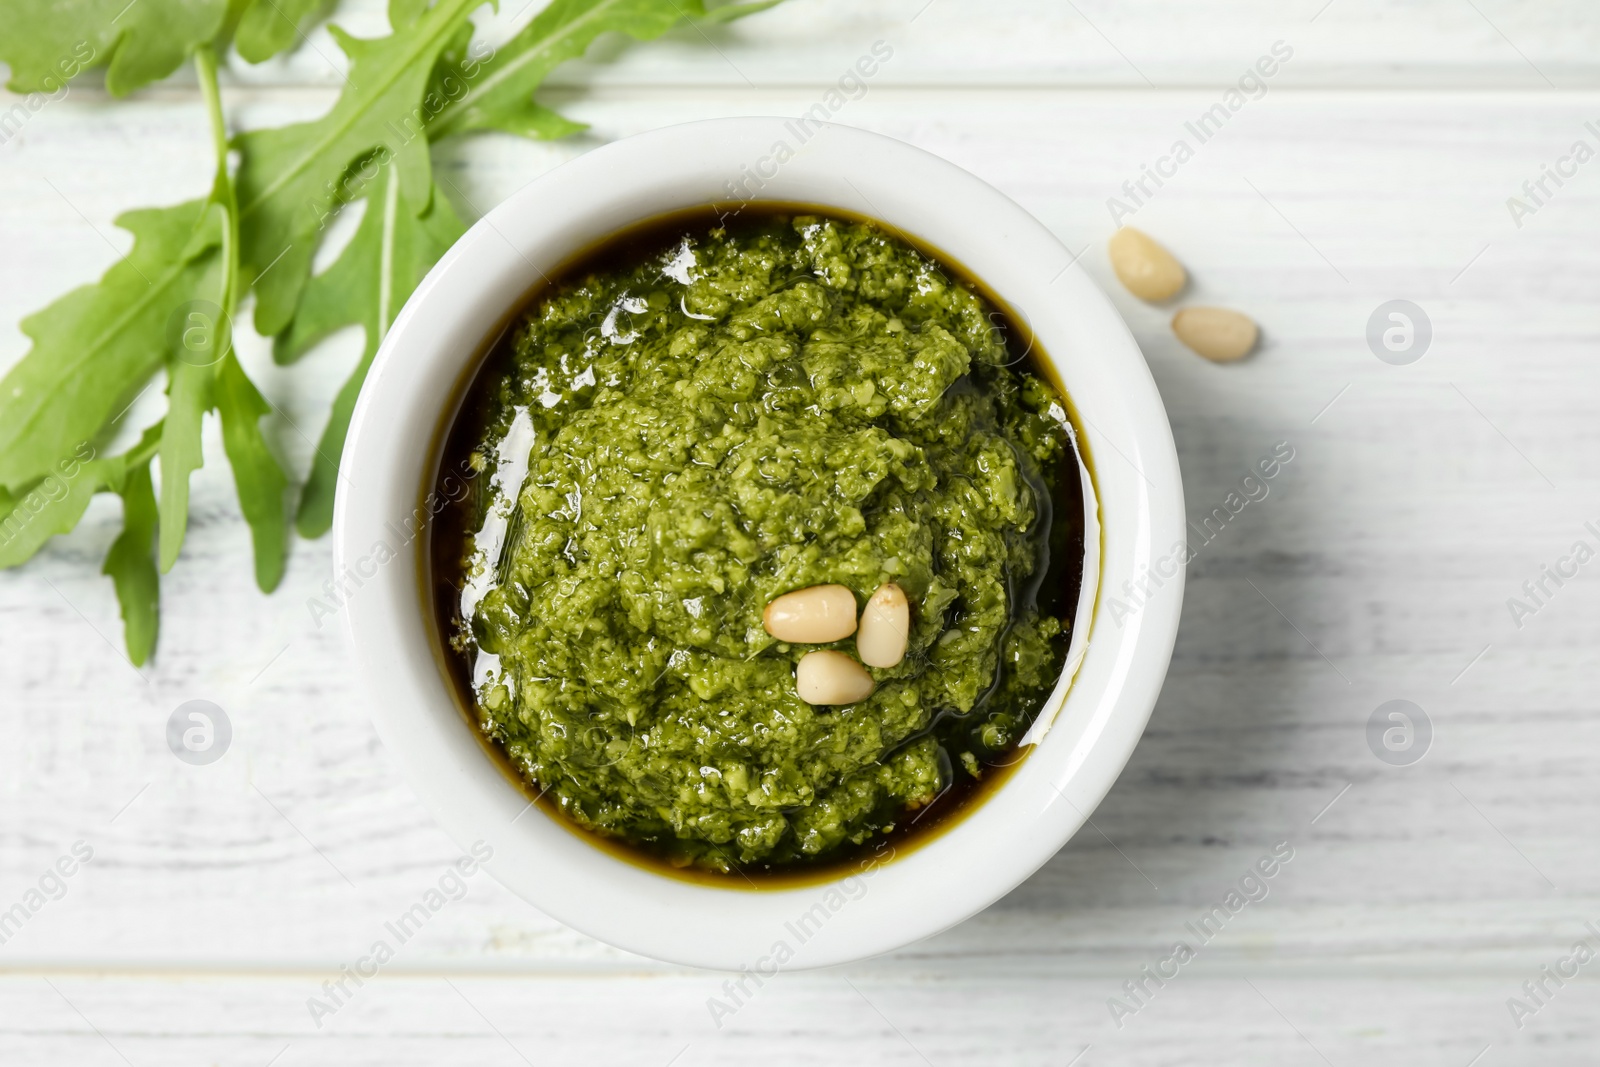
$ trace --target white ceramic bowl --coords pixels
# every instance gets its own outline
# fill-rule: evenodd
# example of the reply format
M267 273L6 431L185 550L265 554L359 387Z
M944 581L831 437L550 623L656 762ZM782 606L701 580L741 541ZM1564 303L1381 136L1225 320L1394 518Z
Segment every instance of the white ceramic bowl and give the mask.
M334 524L336 568L362 576L344 612L379 734L424 802L463 849L481 840L494 850L487 867L499 880L553 917L607 943L661 960L725 969L821 966L881 954L955 925L1010 891L1062 847L1106 794L1142 733L1167 668L1181 606L1182 566L1141 610L1113 620L1109 602L1183 541L1185 522L1178 464L1167 418L1141 353L1112 305L1053 234L1011 200L964 170L902 142L847 127L798 128L792 119L758 118L700 122L663 129L598 148L527 185L483 218L444 256L410 298L376 356L350 427ZM1051 728L1011 778L952 828L881 866L833 883L757 891L695 884L617 859L534 809L487 755L457 707L433 652L419 578L421 541L396 536L416 510L437 459L431 450L447 399L493 327L539 278L588 245L634 222L676 209L749 197L835 206L881 219L943 251L984 281L1031 324L1081 415L1096 476L1102 530L1101 589L1085 656ZM399 556L374 569L371 553L381 541Z

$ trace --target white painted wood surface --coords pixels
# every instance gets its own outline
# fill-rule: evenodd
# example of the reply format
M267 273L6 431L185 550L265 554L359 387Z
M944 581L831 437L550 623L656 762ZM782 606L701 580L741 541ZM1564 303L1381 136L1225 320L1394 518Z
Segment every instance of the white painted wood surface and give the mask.
M1174 665L1145 739L1089 829L1020 889L969 923L890 957L835 971L779 976L719 1029L706 1009L724 977L662 966L603 947L547 918L481 875L319 1030L305 1004L433 882L456 853L388 763L346 669L342 637L305 610L329 572L327 541L297 544L283 590L260 597L219 447L198 479L185 557L165 583L160 657L139 675L119 656L115 602L97 567L114 532L115 508L100 500L83 526L0 583L0 910L18 900L75 840L95 855L0 951L0 1064L860 1063L1497 1065L1593 1063L1600 1038L1600 962L1586 966L1517 1029L1505 1002L1600 922L1598 591L1587 570L1517 628L1505 602L1599 521L1600 162L1589 163L1518 229L1505 203L1600 119L1600 15L1584 0L1314 0L1011 3L798 1L705 38L688 30L646 49L609 44L546 96L594 129L553 146L484 137L445 148L437 160L469 217L538 173L604 140L678 121L726 114L797 113L876 38L893 42L895 59L837 119L907 139L967 167L1019 200L1084 256L1136 331L1173 418L1191 516L1198 522L1276 441L1291 442L1296 459L1193 563ZM120 103L80 87L0 150L0 367L26 351L17 319L103 269L126 240L109 222L119 210L196 195L205 183L206 127L186 77ZM1263 323L1265 348L1245 365L1215 368L1182 351L1155 310L1119 290L1104 259L1108 200L1277 39L1292 42L1295 58L1132 219L1170 245L1196 278L1188 300L1241 307ZM1106 1006L1279 840L1296 849L1265 900L1250 906L1119 1030ZM245 337L247 363L284 413L270 432L301 472L329 400L360 345L347 335L290 374L272 367L259 340ZM335 84L320 56L309 53L238 75L224 92L233 113L254 126L317 113ZM212 699L233 718L233 748L210 768L181 765L165 747L164 724L177 703ZM1367 748L1367 717L1390 698L1415 700L1433 721L1432 750L1414 767L1387 767ZM1432 349L1409 367L1382 364L1365 344L1368 315L1392 298L1415 300L1433 321Z

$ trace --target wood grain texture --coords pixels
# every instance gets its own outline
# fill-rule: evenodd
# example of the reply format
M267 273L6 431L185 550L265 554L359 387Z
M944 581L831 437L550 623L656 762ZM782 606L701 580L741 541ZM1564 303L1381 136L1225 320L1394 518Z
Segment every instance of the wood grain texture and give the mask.
M97 567L115 531L116 507L98 500L82 527L0 583L0 908L20 898L75 840L95 855L0 951L0 1062L298 1064L851 1062L1068 1064L1109 1064L1469 1064L1587 1064L1600 1034L1600 998L1587 969L1517 1029L1505 1003L1600 921L1600 854L1596 854L1600 595L1587 569L1518 628L1505 603L1596 522L1600 323L1600 162L1585 167L1518 228L1505 204L1600 117L1600 93L1585 91L1600 22L1580 3L1477 3L1505 38L1467 4L1334 2L1311 26L1303 52L1129 220L1165 241L1195 278L1185 301L1239 307L1263 324L1263 350L1240 366L1214 367L1180 348L1157 309L1120 291L1103 256L1114 197L1218 98L1221 82L1315 4L1075 4L1160 87L1134 79L1070 5L1010 4L991 20L941 0L908 26L899 6L800 1L715 38L752 87L697 38L606 54L546 96L593 129L557 145L478 137L437 153L447 192L469 219L540 172L608 139L698 117L799 112L873 36L904 35L894 65L837 119L909 140L988 179L1053 228L1108 291L1141 343L1174 423L1190 516L1198 524L1278 441L1296 456L1192 563L1174 665L1144 741L1087 829L1023 886L971 922L887 958L829 972L779 976L719 1030L706 1007L724 977L667 967L608 948L563 927L480 875L320 1030L305 1004L437 878L456 853L395 772L369 724L335 620L317 627L305 606L329 574L328 542L297 543L283 590L262 598L248 574L248 538L213 438L182 560L166 582L159 658L139 673L120 657L115 602ZM26 351L16 320L104 268L127 242L109 221L120 210L200 193L208 148L202 110L181 80L115 104L86 89L40 112L0 154L0 367ZM268 430L297 473L305 470L328 403L361 346L346 334L288 374L247 334L243 356L280 411ZM1262 902L1250 905L1119 1030L1106 1006L1280 840L1296 850ZM332 97L304 56L236 78L227 102L251 126L316 114ZM210 768L179 764L164 744L166 717L195 697L218 702L233 719L233 748ZM1367 748L1367 718L1391 698L1415 700L1432 719L1432 750L1414 767L1388 767ZM1422 305L1435 330L1430 352L1409 367L1380 363L1364 339L1369 315L1395 297ZM1537 82L1506 37L1561 86Z
M734 88L781 85L821 87L838 78L874 41L883 40L896 50L880 77L886 83L922 86L1182 87L1232 82L1277 40L1286 42L1297 52L1284 77L1293 85L1536 89L1593 87L1600 83L1600 29L1579 0L1533 4L1502 0L1283 0L1144 0L1132 4L1109 0L1008 0L980 5L951 0L809 0L722 27L680 28L646 50L615 40L601 44L591 56L558 72L554 84L633 86L689 85ZM243 74L262 83L338 84L339 51L323 30L310 34L311 47ZM385 0L359 0L343 5L339 22L361 36L385 31ZM530 19L539 6L507 3L497 17L480 12L479 24L509 31Z

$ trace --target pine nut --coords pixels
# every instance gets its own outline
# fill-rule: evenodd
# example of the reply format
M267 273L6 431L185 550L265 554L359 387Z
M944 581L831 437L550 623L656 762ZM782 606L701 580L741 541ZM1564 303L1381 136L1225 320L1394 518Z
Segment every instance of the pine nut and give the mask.
M1185 269L1172 254L1145 233L1131 227L1123 227L1113 234L1108 243L1108 253L1114 270L1122 284L1137 297L1148 302L1157 303L1170 299L1185 287L1187 277Z
M828 584L801 589L777 597L768 604L763 615L764 627L770 635L781 641L805 644L827 643L849 637L856 629L856 600L851 590L842 585Z
M796 668L796 683L798 695L806 703L814 705L847 705L866 699L874 690L875 684L866 669L845 653L835 650L816 650L803 655Z
M863 663L875 668L889 668L898 664L904 657L908 643L910 616L908 601L902 589L894 583L885 583L872 595L862 613L857 638L857 651Z
M1247 316L1234 310L1209 307L1182 308L1172 319L1172 329L1182 342L1203 357L1216 362L1231 362L1241 359L1253 350L1259 338L1258 326Z

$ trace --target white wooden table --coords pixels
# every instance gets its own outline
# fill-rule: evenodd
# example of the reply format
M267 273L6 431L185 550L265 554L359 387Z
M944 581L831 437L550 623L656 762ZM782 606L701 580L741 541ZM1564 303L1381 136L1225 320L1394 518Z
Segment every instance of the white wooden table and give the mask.
M336 627L316 628L305 606L329 574L328 541L297 544L282 591L260 597L220 446L198 478L185 557L165 583L160 655L139 675L122 659L112 590L97 573L118 513L108 499L26 568L0 576L0 910L11 906L78 840L94 854L0 951L0 1064L1030 1064L1593 1064L1600 1039L1600 961L1541 996L1519 1028L1506 1003L1585 938L1600 950L1600 722L1600 596L1591 565L1516 626L1506 602L1600 523L1600 248L1600 160L1585 165L1518 227L1505 203L1600 121L1600 14L1588 0L1008 0L798 0L705 38L689 29L643 49L609 42L546 97L594 126L589 136L544 146L491 137L453 146L438 159L469 218L540 172L602 141L678 121L728 114L798 113L878 39L895 54L836 120L898 136L957 162L1013 195L1083 256L1136 331L1172 416L1191 515L1198 523L1279 440L1296 458L1194 561L1171 675L1143 742L1087 831L1007 899L958 928L889 957L840 970L782 975L719 1029L706 1008L724 976L662 966L589 941L480 875L319 1029L306 1008L458 854L396 774L371 728ZM199 194L206 180L207 130L192 80L182 75L122 103L82 86L35 116L0 156L0 367L26 351L17 319L102 270L127 240L109 222L121 210ZM1114 225L1106 205L1279 40L1294 55L1132 218L1183 258L1196 278L1190 299L1245 308L1264 325L1265 347L1247 364L1217 368L1182 350L1165 320L1114 284L1102 248ZM250 369L285 413L270 432L302 473L329 399L360 348L349 335L290 374L272 367L258 338L242 339ZM1107 1003L1160 959L1265 851L1286 840L1295 859L1120 1028ZM331 102L338 74L312 49L288 61L234 73L223 92L245 124L312 116ZM168 715L190 698L216 701L234 724L231 750L205 768L179 763L163 740ZM1367 318L1390 299L1414 300L1432 321L1433 343L1420 362L1389 366L1368 350ZM1434 735L1421 762L1391 767L1368 748L1368 717L1397 697L1424 708ZM381 3L348 20L356 32L377 32Z

